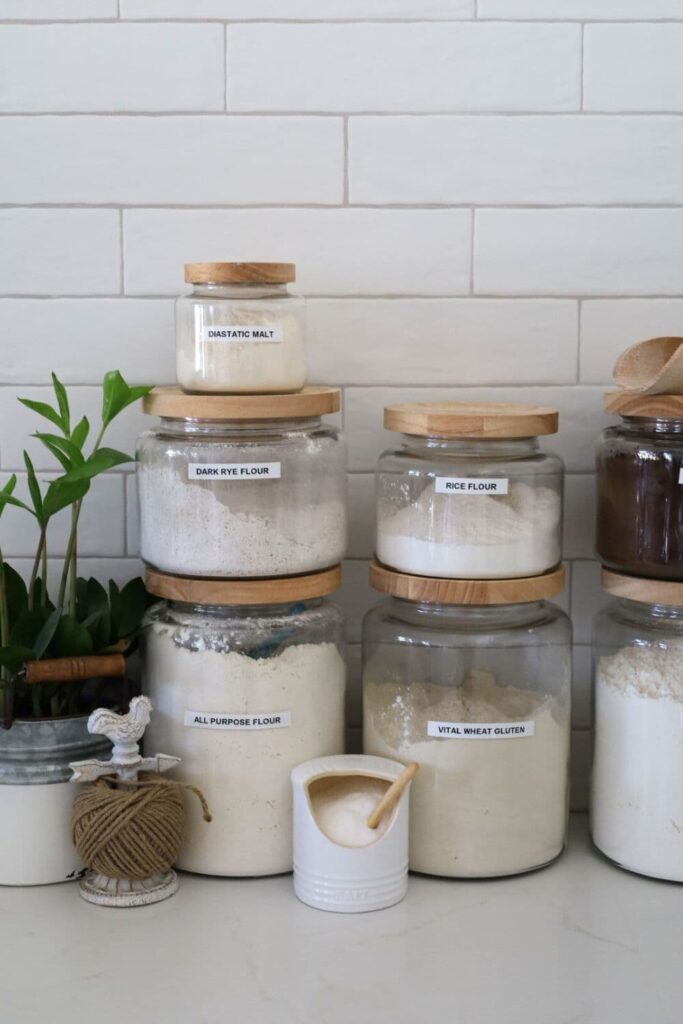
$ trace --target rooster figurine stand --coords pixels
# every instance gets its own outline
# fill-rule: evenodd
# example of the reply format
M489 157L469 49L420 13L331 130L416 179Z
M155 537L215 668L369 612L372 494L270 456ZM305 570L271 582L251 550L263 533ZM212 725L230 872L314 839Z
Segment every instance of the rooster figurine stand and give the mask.
M146 696L132 698L128 714L120 715L108 709L100 708L93 711L86 725L90 733L105 735L114 744L110 761L89 760L71 763L73 782L91 782L103 776L116 775L122 783L136 781L140 771L165 772L180 763L180 758L162 754L146 758L140 755L139 743L150 720L152 704ZM93 871L87 871L80 883L80 895L89 902L103 906L126 907L146 905L158 902L171 896L179 888L176 872L170 869L143 879L114 879Z

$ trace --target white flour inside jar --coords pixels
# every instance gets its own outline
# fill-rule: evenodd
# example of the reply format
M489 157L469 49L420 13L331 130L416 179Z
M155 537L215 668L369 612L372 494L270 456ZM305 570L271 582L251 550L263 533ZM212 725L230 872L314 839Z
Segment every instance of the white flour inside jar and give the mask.
M595 746L592 779L592 832L595 843L604 854L624 867L655 877L683 881L683 684L683 648L624 647L613 655L600 658L597 665L595 699Z
M563 847L567 816L567 770L570 732L569 709L550 696L499 684L492 673L474 669L460 687L418 682L409 685L372 679L370 664L364 684L364 752L405 762L416 761L421 767L413 781L410 804L410 866L412 870L453 877L490 877L521 872L546 864L559 855ZM431 723L521 723L533 725L532 734L486 740L429 736Z
M459 495L436 493L434 483L429 484L415 501L390 514L379 514L377 533L377 556L383 564L405 572L440 577L465 578L491 578L527 576L543 573L558 564L561 558L561 499L558 492L548 487L533 487L521 482L511 482L507 495Z
M385 814L376 828L370 828L366 822L388 789L390 783L380 779L355 775L317 780L309 789L312 814L320 830L334 843L348 847L368 846L377 841L387 830L393 819L393 813Z

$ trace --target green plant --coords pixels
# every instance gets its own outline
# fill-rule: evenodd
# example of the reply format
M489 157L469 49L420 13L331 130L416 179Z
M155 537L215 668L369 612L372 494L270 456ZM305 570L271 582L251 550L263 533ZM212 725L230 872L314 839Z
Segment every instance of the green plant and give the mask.
M63 472L47 484L41 484L28 453L24 451L30 504L15 497L16 475L12 475L0 492L0 516L8 504L18 508L35 519L38 538L28 585L0 554L0 714L4 713L10 679L29 660L131 650L148 599L141 579L133 579L120 590L111 580L107 590L95 580L78 578L78 528L83 501L94 479L110 469L132 461L132 456L102 445L107 428L124 409L149 392L149 387L130 387L118 371L110 371L103 379L101 421L93 444L86 450L91 427L85 416L73 425L68 392L53 372L55 405L20 398L21 403L51 423L59 433L36 430L35 436L56 460ZM55 684L27 687L18 682L14 692L14 714L51 715L73 713L79 687ZM48 528L55 514L69 507L71 511L71 526L55 602L49 595L47 581Z

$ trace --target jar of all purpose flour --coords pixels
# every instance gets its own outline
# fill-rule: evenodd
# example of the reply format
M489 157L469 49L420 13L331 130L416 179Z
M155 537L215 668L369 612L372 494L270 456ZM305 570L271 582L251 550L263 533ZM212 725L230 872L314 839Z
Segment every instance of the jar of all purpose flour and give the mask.
M365 753L421 765L412 785L410 804L410 869L423 873L461 878L490 877L514 874L540 867L554 860L563 850L567 828L571 681L571 626L567 615L546 600L563 589L564 573L561 567L546 575L517 580L463 581L407 576L372 563L370 584L391 597L366 614L363 631L363 724Z
M683 395L647 395L613 392L605 394L605 410L622 417L621 423L604 431L597 453L597 551L603 563L610 569L633 575L660 579L683 580Z
M407 573L448 578L480 579L521 577L541 574L559 564L561 557L563 463L557 456L540 450L538 436L557 432L558 412L536 406L445 402L396 405L385 408L384 427L404 434L400 447L388 450L380 457L377 470L377 514L376 555L384 565Z
M345 675L341 613L325 599L341 583L339 567L321 573L288 580L207 581L175 578L147 570L146 589L164 599L147 613L142 632L143 686L156 708L145 738L149 749L172 751L183 759L173 776L202 788L214 819L207 827L194 800L187 800L187 837L177 864L185 870L213 875L251 876L281 873L292 870L292 798L290 774L295 766L310 759L343 752Z
M603 570L603 588L615 598L597 617L595 627L594 752L592 779L591 825L593 841L599 850L622 867L648 876L682 882L683 870L683 583L641 579Z
M339 410L340 398L338 388L307 388L299 394L251 396L188 395L173 387L156 389L144 400L144 411L162 417L160 426L141 435L136 456L141 524L141 556L145 562L165 572L193 576L232 577L264 577L293 575L315 571L337 564L344 555L346 540L346 452L341 433L333 426L321 422L321 415Z
M193 292L176 300L176 320L177 381L185 390L197 392L250 393L290 392L300 390L306 384L305 299L289 294L287 284L295 280L295 265L288 263L226 263L185 264L185 280L193 285Z

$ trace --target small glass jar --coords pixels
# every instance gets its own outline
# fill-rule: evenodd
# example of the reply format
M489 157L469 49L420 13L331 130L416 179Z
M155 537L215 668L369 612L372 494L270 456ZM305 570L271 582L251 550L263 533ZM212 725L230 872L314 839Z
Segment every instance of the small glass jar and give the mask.
M183 869L197 873L230 876L270 875L292 870L292 796L290 774L295 766L312 758L344 752L345 663L342 654L342 621L340 612L324 598L340 585L339 568L299 580L233 581L185 580L147 571L146 589L167 599L152 607L144 620L141 642L144 692L151 697L155 710L144 740L150 750L172 753L183 758L173 777L202 789L214 820L207 826L194 799L186 800L187 822L185 843L176 864Z
M596 619L594 633L594 750L591 789L591 828L593 841L599 850L619 866L643 875L683 882L683 630L683 584L635 578L603 570L603 588L615 597Z
M294 392L303 388L306 382L305 305L304 298L289 294L287 284L295 280L295 264L282 263L202 263L185 265L185 280L194 286L193 292L176 300L176 332L177 380L182 388L191 392L256 393Z
M189 396L174 388L158 388L145 398L144 411L162 416L161 426L140 436L137 452L137 471L141 524L141 556L145 562L165 572L186 575L220 577L284 576L316 571L337 564L344 556L346 540L346 452L342 435L335 427L322 423L319 415L339 409L339 390L328 388L309 388L297 395L263 396Z
M627 574L660 579L683 580L683 396L609 394L605 396L605 410L622 415L621 423L604 431L597 453L597 549L599 557L607 567Z
M556 566L561 560L563 465L559 457L540 450L538 435L556 432L558 415L552 410L520 405L455 403L415 403L385 408L384 427L404 434L400 448L385 451L378 461L376 555L384 565L406 573L438 577L476 579L525 577L540 574Z
M571 624L565 613L544 599L562 590L564 570L525 580L480 582L417 578L394 573L374 563L371 569L371 585L393 596L366 614L363 630L363 723L365 752L421 766L412 783L410 806L410 868L418 872L460 878L495 877L528 871L553 861L564 848L567 827L571 684Z

